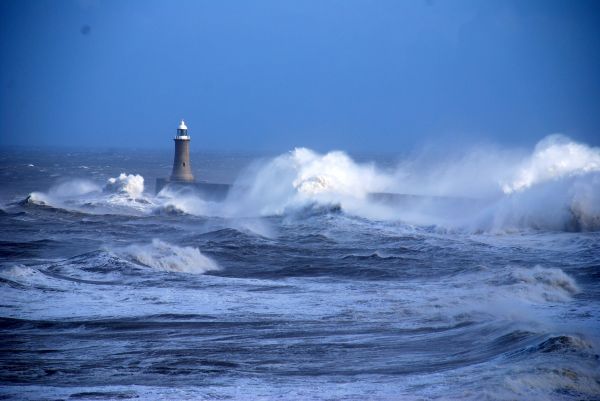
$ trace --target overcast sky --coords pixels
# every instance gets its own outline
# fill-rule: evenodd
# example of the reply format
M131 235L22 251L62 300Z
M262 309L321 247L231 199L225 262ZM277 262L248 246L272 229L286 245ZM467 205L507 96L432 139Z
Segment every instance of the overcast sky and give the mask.
M460 143L484 141L508 145L529 146L548 134L560 132L592 145L600 146L600 1L446 1L355 1L351 0L245 1L5 1L0 1L0 145L172 148L172 138L180 118L186 118L195 149L281 151L300 145L320 150L380 151L395 152L430 142Z

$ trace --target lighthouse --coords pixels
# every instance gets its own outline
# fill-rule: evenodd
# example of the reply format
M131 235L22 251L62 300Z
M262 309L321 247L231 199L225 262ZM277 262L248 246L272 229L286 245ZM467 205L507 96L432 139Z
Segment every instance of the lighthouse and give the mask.
M174 139L175 145L175 152L172 173L170 177L170 182L194 182L194 177L191 170L190 158L189 154L190 138L188 134L188 129L183 119L178 127L177 129L177 133Z
M170 178L156 178L156 183L155 190L158 195L164 188L169 188L179 193L179 191L193 191L205 200L212 201L220 201L226 198L231 186L230 184L214 183L204 181L196 182L192 173L190 160L189 149L191 137L188 134L188 128L182 119L174 137L175 147L175 151L172 172Z

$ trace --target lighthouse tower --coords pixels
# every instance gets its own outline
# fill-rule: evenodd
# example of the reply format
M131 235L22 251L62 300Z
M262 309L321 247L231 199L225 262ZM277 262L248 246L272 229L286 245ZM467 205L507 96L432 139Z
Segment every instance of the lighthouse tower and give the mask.
M190 140L185 122L182 120L177 130L177 133L174 139L175 145L175 152L172 172L170 178L156 178L156 184L155 188L156 194L160 194L165 188L171 187L179 190L185 188L194 191L204 199L211 201L220 201L225 199L228 195L231 185L229 184L204 182L204 181L196 182L192 173L191 168L189 152Z
M194 177L191 170L190 158L189 153L190 137L187 132L187 127L184 121L182 119L177 131L177 133L174 139L175 145L175 151L173 167L170 181L175 182L194 182Z

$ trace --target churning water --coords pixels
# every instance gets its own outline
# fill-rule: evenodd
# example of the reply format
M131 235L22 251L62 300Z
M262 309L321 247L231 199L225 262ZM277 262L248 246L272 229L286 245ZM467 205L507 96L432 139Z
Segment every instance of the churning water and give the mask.
M598 399L600 395L600 151L554 135L541 141L530 153L485 149L442 158L412 157L395 164L359 163L341 151L322 155L304 148L260 162L240 155L192 155L197 174L215 181L235 181L234 189L224 202L207 202L190 191L151 191L153 178L169 174L169 155L146 152L63 153L10 151L0 154L0 273L0 396L12 399L339 399L360 400L437 399Z

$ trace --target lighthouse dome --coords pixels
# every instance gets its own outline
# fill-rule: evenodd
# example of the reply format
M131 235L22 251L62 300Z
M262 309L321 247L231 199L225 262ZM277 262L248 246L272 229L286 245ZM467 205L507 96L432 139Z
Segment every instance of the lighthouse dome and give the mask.
M180 124L178 128L180 130L187 130L187 127L183 119L182 119Z

